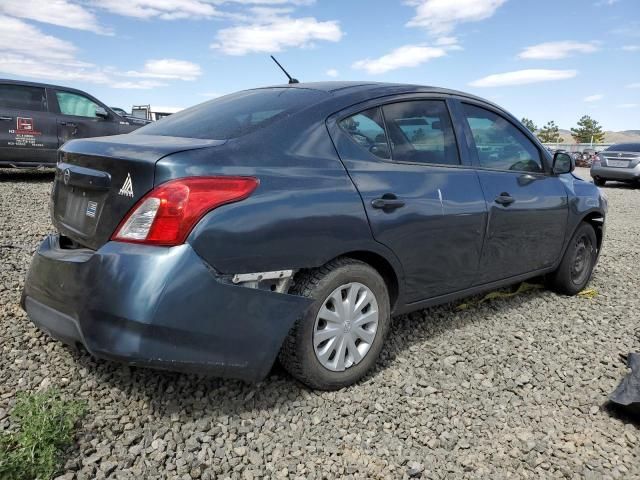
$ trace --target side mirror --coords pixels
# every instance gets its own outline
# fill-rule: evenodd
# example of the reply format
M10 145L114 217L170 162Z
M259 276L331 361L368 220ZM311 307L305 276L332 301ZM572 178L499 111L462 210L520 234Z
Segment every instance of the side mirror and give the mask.
M95 116L105 119L108 118L109 115L106 109L102 107L98 106L95 109Z
M575 161L573 157L565 152L555 152L553 159L553 174L564 174L573 172L575 169Z

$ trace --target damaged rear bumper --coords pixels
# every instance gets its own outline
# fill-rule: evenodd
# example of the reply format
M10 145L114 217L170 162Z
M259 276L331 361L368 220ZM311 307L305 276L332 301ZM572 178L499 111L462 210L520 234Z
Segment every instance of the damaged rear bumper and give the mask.
M277 355L283 340L297 318L301 317L312 301L307 298L235 285L219 276L196 254L188 244L170 248L110 242L97 251L60 248L58 236L51 235L44 240L35 254L25 283L22 304L33 323L53 337L72 345L82 344L94 357L125 362L129 364L257 381L268 373Z

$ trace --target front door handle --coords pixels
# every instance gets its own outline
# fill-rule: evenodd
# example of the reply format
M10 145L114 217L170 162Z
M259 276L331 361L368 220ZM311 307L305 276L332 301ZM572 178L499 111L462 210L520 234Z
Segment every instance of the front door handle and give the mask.
M503 192L497 198L496 196L495 202L499 204L507 206L515 202L515 200L509 193Z
M0 117L0 121L9 121L13 120L13 117L1 116Z
M386 194L381 198L372 200L371 204L373 208L377 209L381 209L387 211L391 211L404 206L405 202L402 200L398 199L396 195L392 194Z

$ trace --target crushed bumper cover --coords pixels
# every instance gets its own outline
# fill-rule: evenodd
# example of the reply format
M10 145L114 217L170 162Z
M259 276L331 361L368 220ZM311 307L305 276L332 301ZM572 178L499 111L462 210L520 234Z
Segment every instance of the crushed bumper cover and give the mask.
M219 277L187 244L169 248L110 242L97 251L60 249L58 236L52 235L44 240L35 254L25 283L22 304L32 322L53 337L71 345L81 344L95 357L142 366L258 381L268 373L277 355L283 340L297 318L302 316L312 302L307 298L233 285Z

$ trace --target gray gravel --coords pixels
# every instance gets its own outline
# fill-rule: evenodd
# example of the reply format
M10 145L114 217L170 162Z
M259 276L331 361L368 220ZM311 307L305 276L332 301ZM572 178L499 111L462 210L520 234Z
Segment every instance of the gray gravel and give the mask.
M86 399L90 411L79 432L77 446L67 463L65 478L296 478L640 478L640 432L636 426L609 415L601 407L626 370L619 354L639 350L640 266L640 191L619 185L605 188L611 202L605 249L591 286L599 292L595 298L567 298L539 290L457 311L452 304L397 318L376 371L359 385L336 393L317 393L301 387L276 366L269 378L259 385L144 370L98 361L84 353L74 353L33 328L19 307L19 296L32 251L51 227L47 211L51 174L0 172L0 430L8 426L7 414L18 392L56 386L70 397Z

